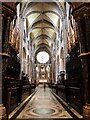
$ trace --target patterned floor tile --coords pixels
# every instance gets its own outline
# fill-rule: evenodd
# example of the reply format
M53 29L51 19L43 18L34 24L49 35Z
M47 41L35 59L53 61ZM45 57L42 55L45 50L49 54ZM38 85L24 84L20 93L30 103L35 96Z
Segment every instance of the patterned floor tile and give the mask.
M17 117L18 119L22 119L26 120L24 119L39 118L72 118L72 117L63 107L52 94L50 91L51 90L47 87L45 91L43 88L44 87L39 87L38 86L37 91L36 93L28 103L24 109L22 111Z

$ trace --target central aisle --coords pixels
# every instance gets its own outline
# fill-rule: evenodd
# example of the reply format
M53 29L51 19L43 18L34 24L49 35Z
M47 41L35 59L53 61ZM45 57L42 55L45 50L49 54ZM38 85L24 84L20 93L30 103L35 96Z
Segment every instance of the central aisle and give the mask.
M40 85L40 86L36 88L36 92L34 96L32 98L28 103L26 106L18 116L17 119L24 119L39 118L72 118L70 115L57 100L50 91L50 89L48 87L44 90L43 86Z

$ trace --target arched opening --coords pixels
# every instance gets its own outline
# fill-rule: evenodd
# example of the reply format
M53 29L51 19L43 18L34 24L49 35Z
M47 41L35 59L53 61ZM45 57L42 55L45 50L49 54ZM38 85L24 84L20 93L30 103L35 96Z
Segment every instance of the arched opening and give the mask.
M28 2L15 2L15 9L13 5L14 2L9 3L5 2L1 4L3 5L2 10L3 31L2 38L3 39L2 46L2 51L0 52L0 56L2 56L3 64L2 63L3 71L2 91L3 97L3 105L5 105L8 116L11 111L17 106L27 97L35 90L36 93L33 96L31 101L24 110L21 111L21 114L18 114L16 120L20 117L20 119L27 119L27 117L31 119L37 117L43 117L52 119L57 117L61 119L65 118L72 118L77 117L78 113L76 113L78 111L80 111L80 114L84 114L81 116L79 115L81 119L85 113L87 117L86 112L90 113L90 109L86 110L90 107L89 102L90 104L90 87L89 83L90 74L89 69L90 65L89 58L90 52L89 54L90 49L89 48L90 44L89 40L89 36L90 30L89 32L90 21L89 23L90 4L86 3L80 2L80 4L76 2L66 2L63 0L63 2L59 1L58 2L53 0L52 2L41 0L43 2L37 2L36 0L32 0ZM61 107L60 103L55 100L53 100L54 96L53 96L52 92L55 92L58 96L58 97L62 98L61 102L66 102L67 106L71 105L69 110L67 110L65 105L65 109L64 111L64 106ZM47 86L46 91L44 91L43 87L36 87L37 83L50 83L48 88ZM6 74L7 67L10 71L10 73ZM11 20L13 25L12 24L10 30L10 24ZM59 83L57 78L61 78L60 79ZM15 114L19 113L18 110ZM13 115L10 119L14 118ZM45 103L45 106L41 105ZM19 111L23 108L21 106L20 110ZM28 78L29 75L30 81ZM73 109L77 110L76 112ZM72 112L74 111L75 115ZM18 116L19 115L23 116Z
M48 50L46 51L43 50L45 49L41 50L43 49L39 50L38 50L35 55L35 61L36 67L35 65L36 72L36 76L35 74L37 83L41 83L46 82L46 83L50 82L49 78L50 80L50 53L49 55Z

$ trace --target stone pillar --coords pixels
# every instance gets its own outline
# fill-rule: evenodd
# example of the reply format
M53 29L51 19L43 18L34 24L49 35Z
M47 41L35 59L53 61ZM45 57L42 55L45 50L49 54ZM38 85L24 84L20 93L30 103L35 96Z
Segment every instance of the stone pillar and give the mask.
M8 113L8 109L7 104L8 104L6 100L7 96L6 98L7 94L6 86L5 79L4 78L7 65L8 58L9 54L7 53L9 52L8 49L9 51L8 47L9 33L10 28L9 30L10 26L10 17L5 17L5 16L4 14L3 19L4 25L3 23L4 27L3 25L4 29L4 31L2 33L2 38L3 42L2 47L2 53L6 53L4 54L6 55L2 56L2 102L4 106L2 106L2 111L4 107L5 110L4 105L6 108L6 113Z
M46 69L47 65L45 63L44 67L45 71L44 70L44 75L45 77L44 76L45 79L48 78L48 73Z
M80 54L79 56L81 60L82 67L82 71L83 87L84 99L83 104L84 102L83 109L83 114L85 119L90 120L90 3L72 3L72 7L73 11L72 13L77 23L77 30L78 38L80 46Z
M50 73L52 77L50 78L52 78L51 81L53 81L53 75L54 77L53 73L54 75L53 70L53 69L50 68L51 72L50 70Z
M5 120L6 118L6 110L2 103L2 54L3 56L2 51L2 35L3 27L2 22L3 24L2 20L3 20L2 7L2 3L0 1L0 29L1 27L0 32L0 120L4 120L3 119Z
M9 40L10 24L11 20L14 18L15 14L16 3L12 2L11 3L5 2L0 2L0 20L2 17L2 27L0 27L2 31L2 40L1 38L2 42L2 51L0 51L2 56L2 89L1 87L2 91L2 98L0 96L0 99L2 99L2 103L0 101L0 120L3 120L8 119L7 109L5 109L5 107L7 108L7 98L6 100L7 96L7 90L5 86L6 86L5 80L4 78L6 73L5 73L7 65L7 60L9 56L8 54L9 52L9 48L8 50L9 46L9 43L8 45Z
M0 51L0 69L1 67L0 72L0 78L1 76L0 81L0 120L6 120L7 118L6 111L6 107L5 109L6 105L6 101L7 102L5 98L6 98L6 97L5 82L3 78L3 77L5 73L6 68L7 64L6 66L7 62L7 60L9 56L8 53L8 44L9 32L6 31L9 31L10 19L10 17L5 16L5 15L2 10L3 6L2 8L2 5L0 11L1 9L2 13L0 13L0 24L2 20L2 22L1 27L0 26L2 34L0 34L1 38L0 42L2 46L0 48L1 48Z

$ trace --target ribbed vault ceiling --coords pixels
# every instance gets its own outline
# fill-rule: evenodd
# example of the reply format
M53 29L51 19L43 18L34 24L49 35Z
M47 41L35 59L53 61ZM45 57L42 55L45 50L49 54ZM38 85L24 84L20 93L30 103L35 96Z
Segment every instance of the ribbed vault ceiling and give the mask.
M58 32L60 25L60 20L61 16L60 9L62 8L63 11L63 4L61 5L60 3L56 4L55 2L29 2L27 3L23 3L23 7L22 8L23 14L27 19L28 25L28 29L30 36L32 42L35 47L36 47L40 46L39 47L43 45L48 45L46 46L51 47L51 43L53 43L56 39L56 33ZM61 6L61 8L60 7L58 6Z

